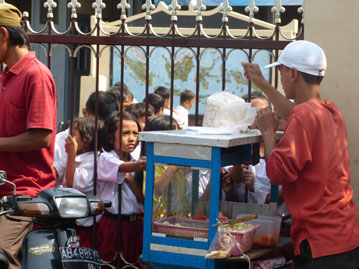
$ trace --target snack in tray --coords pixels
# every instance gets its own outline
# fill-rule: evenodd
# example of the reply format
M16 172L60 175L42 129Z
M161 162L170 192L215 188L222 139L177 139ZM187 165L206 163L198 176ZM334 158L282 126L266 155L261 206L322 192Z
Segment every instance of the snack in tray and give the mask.
M201 210L199 210L197 214L192 217L193 220L207 220L207 217L204 215L203 214Z
M231 224L233 225L227 224L222 227L227 231L232 232L230 231L240 232L244 232L252 228L254 226L250 224L241 223L237 223L235 224Z
M219 231L219 238L217 242L217 249L226 250L230 249L231 256L240 256L251 248L255 232L259 225L254 225L241 223L237 223L232 225L228 224L222 226L222 231Z
M272 235L264 235L257 239L253 242L254 247L255 246L260 247L274 247L278 242L277 238L276 240Z
M219 211L218 216L218 220L222 222L223 223L227 223L228 222L228 218L226 216L225 217L221 211Z
M231 253L230 255L230 250L215 250L217 251L213 251L209 253L205 256L205 258L210 259L223 259L229 257L230 257Z
M171 236L183 237L196 238L208 238L208 221L200 220L195 220L188 218L172 217L164 218L153 222L154 226L153 230L156 232L165 234Z

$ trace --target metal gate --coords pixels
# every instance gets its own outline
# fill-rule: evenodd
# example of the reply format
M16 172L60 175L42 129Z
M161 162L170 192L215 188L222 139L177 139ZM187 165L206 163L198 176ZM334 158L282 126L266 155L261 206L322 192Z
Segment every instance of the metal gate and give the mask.
M285 10L280 0L276 0L272 10L275 19L273 31L268 35L262 36L256 27L254 15L258 10L254 0L250 0L245 10L248 14L248 27L243 35L235 35L233 29L229 28L228 17L232 9L227 0L223 0L220 10L222 15L221 24L216 34L209 34L203 26L203 13L206 7L198 0L193 8L196 13L195 21L191 33L183 34L178 26L178 12L181 8L175 0L167 7L171 13L170 22L165 33L158 34L152 23L152 13L155 8L151 0L147 0L142 7L145 12L145 20L140 33L133 33L127 22L126 12L130 7L126 0L119 1L117 8L121 14L119 26L115 31L108 32L103 28L102 13L105 6L102 0L95 0L92 5L95 11L95 23L86 33L79 28L77 11L80 7L80 0L70 0L67 5L71 12L71 22L68 28L63 33L57 30L54 23L54 10L57 4L52 0L48 0L43 4L47 10L47 21L43 29L39 31L34 30L31 25L28 12L24 12L25 27L28 32L31 44L41 46L46 52L48 66L50 69L53 52L60 46L65 47L71 62L70 77L71 81L69 89L64 89L70 93L70 122L72 127L72 121L75 114L75 74L76 58L83 49L89 50L96 60L94 64L95 70L96 92L99 92L99 81L100 59L105 48L112 47L118 51L121 59L120 72L120 82L124 83L124 67L125 47L132 46L141 47L146 57L145 66L145 96L149 95L150 53L150 47L165 47L170 53L171 103L173 109L173 103L176 50L180 48L190 48L195 55L196 69L196 79L194 87L196 97L194 121L195 125L199 125L199 97L201 93L200 84L200 75L201 49L210 48L218 50L221 56L222 63L221 90L226 89L226 64L229 55L234 50L241 50L246 56L248 62L253 62L258 50L267 50L272 56L273 61L277 59L280 51L292 40L303 39L304 33L304 7L300 7L298 11L302 16L298 31L295 36L288 37L281 30L281 15ZM278 87L278 70L272 70L274 87ZM247 87L250 100L252 85L250 80ZM97 181L96 170L96 155L95 160L95 187ZM61 107L65 104L57 104ZM95 139L97 147L97 137ZM96 196L96 187L94 192Z

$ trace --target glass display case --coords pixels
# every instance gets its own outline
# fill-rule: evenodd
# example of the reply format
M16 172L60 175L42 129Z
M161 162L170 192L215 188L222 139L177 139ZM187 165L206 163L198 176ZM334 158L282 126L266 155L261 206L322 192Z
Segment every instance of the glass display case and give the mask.
M207 188L210 188L209 181L210 173L211 169L204 169L194 168L186 166L172 165L154 164L154 182L153 205L152 215L153 223L153 232L160 233L167 237L176 237L191 240L198 240L201 238L208 239L208 216L204 215L203 204L207 191L208 192Z
M255 132L248 133L199 135L195 132L183 130L172 131L140 132L140 140L146 143L147 164L146 170L143 261L151 263L156 268L170 267L209 268L220 268L218 261L206 260L205 256L216 233L218 219L226 215L225 205L220 209L221 183L221 169L225 166L241 163L247 163L259 157L259 133Z

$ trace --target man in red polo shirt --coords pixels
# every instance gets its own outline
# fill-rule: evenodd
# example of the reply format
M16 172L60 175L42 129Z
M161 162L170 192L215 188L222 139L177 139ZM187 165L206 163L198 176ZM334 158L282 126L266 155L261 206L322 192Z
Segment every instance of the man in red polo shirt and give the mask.
M267 174L272 182L282 185L285 203L293 218L291 234L295 255L295 268L348 268L359 268L359 229L357 215L357 205L352 201L353 192L350 182L350 158L348 148L347 132L343 116L338 108L333 102L320 98L320 85L326 69L326 58L323 50L317 45L311 42L302 40L293 42L286 46L276 63L268 66L279 66L282 84L286 98L274 89L263 77L258 65L243 63L246 77L251 79L255 84L265 92L279 112L287 121L282 139L275 145L276 116L269 110L262 110L258 112L256 119L257 127L261 130L264 140ZM293 104L287 99L294 99Z
M18 194L36 196L41 190L52 188L55 182L55 174L53 169L54 147L56 128L56 93L55 84L48 68L35 58L35 52L29 52L28 38L21 26L21 13L17 8L9 4L0 4L0 62L7 65L0 77L0 170L6 171L9 180L16 184ZM26 233L32 228L31 223L10 221L3 216L0 219L0 252L6 253L10 261L10 268L21 268L20 263L17 257L21 248L22 240ZM0 197L12 194L12 187L7 184L0 186Z

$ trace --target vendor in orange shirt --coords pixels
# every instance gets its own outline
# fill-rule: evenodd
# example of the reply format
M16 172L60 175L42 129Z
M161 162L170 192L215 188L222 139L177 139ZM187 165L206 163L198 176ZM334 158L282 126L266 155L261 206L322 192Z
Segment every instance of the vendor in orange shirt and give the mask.
M268 177L276 184L282 184L285 203L293 218L291 235L294 246L296 268L359 268L359 229L357 215L357 208L352 199L353 191L350 185L350 158L348 149L347 132L342 113L333 102L320 98L320 85L326 69L326 58L322 49L317 45L308 41L295 41L286 46L276 63L269 65L268 67L278 66L286 98L273 88L263 77L258 65L243 62L246 77L250 79L265 92L277 110L287 121L283 137L276 146L276 128L277 120L275 116L270 110L266 109L259 111L256 118L258 128L262 133L265 146L266 169ZM293 99L294 103L287 100Z

